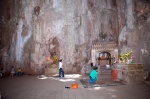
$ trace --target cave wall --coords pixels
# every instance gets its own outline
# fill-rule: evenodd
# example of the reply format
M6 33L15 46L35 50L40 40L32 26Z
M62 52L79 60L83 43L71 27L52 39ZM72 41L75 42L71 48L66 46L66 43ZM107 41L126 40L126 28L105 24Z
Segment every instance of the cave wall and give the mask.
M66 73L79 73L84 65L88 65L91 61L91 54L92 44L95 42L113 42L119 45L118 46L119 54L127 52L132 50L135 58L134 61L136 63L143 63L146 71L150 71L149 53L150 51L149 40L150 36L149 31L150 18L149 9L150 5L148 0L1 0L0 3L1 7L0 12L0 49L1 67L4 67L7 72L13 64L16 68L21 67L28 74L32 73L33 74L43 73L43 69L47 66L47 60L52 57L56 55L63 60L63 65Z

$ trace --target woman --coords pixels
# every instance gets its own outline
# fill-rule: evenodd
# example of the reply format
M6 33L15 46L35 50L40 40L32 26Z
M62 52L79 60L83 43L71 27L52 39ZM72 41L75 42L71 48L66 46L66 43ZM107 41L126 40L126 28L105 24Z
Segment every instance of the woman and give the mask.
M93 69L90 74L89 76L90 78L89 83L96 83L96 82L98 79L98 74L97 70L98 68L97 67L93 67Z

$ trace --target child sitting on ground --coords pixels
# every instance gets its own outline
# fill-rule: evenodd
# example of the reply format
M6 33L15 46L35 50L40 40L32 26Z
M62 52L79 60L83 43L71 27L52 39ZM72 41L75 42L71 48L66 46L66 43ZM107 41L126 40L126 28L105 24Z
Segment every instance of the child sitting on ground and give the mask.
M21 68L18 68L17 73L18 76L22 76L22 72Z

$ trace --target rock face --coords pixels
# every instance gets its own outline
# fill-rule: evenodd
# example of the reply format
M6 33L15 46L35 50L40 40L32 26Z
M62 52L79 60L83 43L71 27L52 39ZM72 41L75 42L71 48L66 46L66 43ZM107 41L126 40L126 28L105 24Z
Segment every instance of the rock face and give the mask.
M87 65L91 58L91 53L92 47L94 42L115 42L118 46L119 54L128 52L132 50L135 58L133 62L139 63L143 63L145 71L150 71L150 59L149 55L150 49L149 43L150 35L149 31L150 27L150 5L148 0L1 0L0 3L1 8L0 11L0 49L1 67L4 67L7 72L13 64L17 68L22 67L26 74L33 73L31 74L43 73L44 68L48 65L57 64L59 59L63 59L63 65L66 73L80 73L83 66Z

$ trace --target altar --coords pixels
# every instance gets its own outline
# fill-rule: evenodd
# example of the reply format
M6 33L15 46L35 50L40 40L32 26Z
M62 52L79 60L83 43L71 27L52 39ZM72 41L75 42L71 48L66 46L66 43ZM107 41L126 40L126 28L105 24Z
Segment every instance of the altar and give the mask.
M118 80L122 80L128 83L132 83L144 81L143 74L143 64L139 63L126 64L118 63L119 64L114 64L113 69L114 70L118 71L116 72L116 76L118 76L114 79Z

